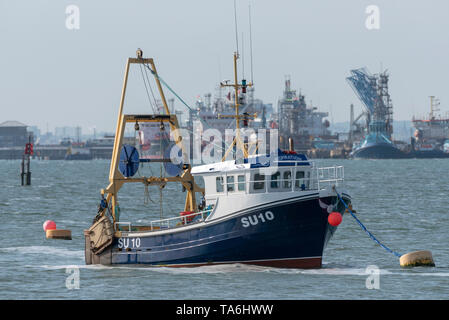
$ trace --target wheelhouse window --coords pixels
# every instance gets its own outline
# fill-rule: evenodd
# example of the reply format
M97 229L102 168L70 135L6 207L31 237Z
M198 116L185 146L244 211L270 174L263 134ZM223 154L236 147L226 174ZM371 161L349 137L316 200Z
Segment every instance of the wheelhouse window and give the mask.
M279 188L280 172L277 172L271 175L271 180L270 187L274 189Z
M254 180L253 189L255 190L259 190L264 189L265 185L265 175L263 174L255 173L254 176Z
M233 192L235 191L234 176L227 176L227 191L229 192Z
M245 191L245 176L243 175L239 175L237 176L238 180L238 191Z
M283 188L291 188L291 171L285 171L283 174Z
M216 191L219 193L224 191L223 181L223 177L217 177L216 180Z
M305 181L304 176L305 178L305 172L303 171L296 171L295 178L295 187L300 189L305 190L306 188Z

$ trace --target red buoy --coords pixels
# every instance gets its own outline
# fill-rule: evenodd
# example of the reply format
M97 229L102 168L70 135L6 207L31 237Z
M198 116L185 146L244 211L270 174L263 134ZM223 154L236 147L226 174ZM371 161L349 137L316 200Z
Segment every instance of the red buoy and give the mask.
M48 220L44 222L43 227L44 231L51 230L55 230L56 228L56 224L55 222L51 220Z
M328 223L333 226L338 226L342 221L342 215L338 212L331 212L328 217Z

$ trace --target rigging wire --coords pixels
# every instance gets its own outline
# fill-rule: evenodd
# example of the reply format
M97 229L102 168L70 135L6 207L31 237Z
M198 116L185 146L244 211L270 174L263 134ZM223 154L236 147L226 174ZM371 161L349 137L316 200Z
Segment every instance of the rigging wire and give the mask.
M174 91L159 75L154 72L148 64L144 64L145 67L151 72L153 76L159 80L173 95L193 113L197 112L192 108ZM213 129L205 120L200 117L198 117L199 121L204 125L211 129ZM226 149L230 147L226 142L227 141L223 140L222 141L225 145ZM213 144L218 147L221 148L223 147L214 143ZM193 133L193 130L187 130L189 129L186 130L191 132L189 133Z
M153 74L153 76L157 78L160 82L166 86L168 90L178 98L187 108L193 112L195 111L178 95L165 81L150 68L148 64L143 65Z
M144 68L146 78L149 85L150 91L153 98L156 109L157 109L157 101L155 97L155 95L153 91L152 87L150 83L150 81L147 70ZM142 65L139 66L142 67Z
M154 106L153 103L151 100L147 85L142 68L142 65L138 65L140 66L141 76L142 74L142 79L144 83L144 85L146 92L147 97L151 107L152 107L153 113L157 113L155 111L155 106L158 106L155 104ZM155 101L153 91L152 93L152 89L151 91L153 96L154 101ZM150 86L149 80L148 83ZM151 90L151 85L150 88ZM145 71L146 73L146 70Z
M147 71L144 67L142 70L142 65L139 65L147 97L154 114L158 113L157 112L157 103L148 75ZM149 185L146 180L144 183L144 205L146 206L150 203L156 203L151 199L149 189ZM139 128L136 122L134 139L134 143L136 144L137 138L137 132ZM150 174L153 176L153 171L152 173L151 165L149 165ZM142 175L140 172L140 165L137 171L140 177ZM153 99L153 102L150 97L150 92ZM162 201L162 198L159 199ZM161 215L162 218L162 212Z

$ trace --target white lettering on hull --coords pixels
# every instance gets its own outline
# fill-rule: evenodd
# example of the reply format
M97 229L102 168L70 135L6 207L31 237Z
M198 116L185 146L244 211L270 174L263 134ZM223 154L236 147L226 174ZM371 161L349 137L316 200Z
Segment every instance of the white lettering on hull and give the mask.
M125 249L129 248L133 249L134 248L139 248L141 244L141 239L139 238L119 238L118 241L117 247L121 249Z
M271 211L267 211L264 213L254 214L246 217L242 217L241 220L242 226L245 228L257 225L260 221L260 223L264 223L270 221L274 219L274 215Z

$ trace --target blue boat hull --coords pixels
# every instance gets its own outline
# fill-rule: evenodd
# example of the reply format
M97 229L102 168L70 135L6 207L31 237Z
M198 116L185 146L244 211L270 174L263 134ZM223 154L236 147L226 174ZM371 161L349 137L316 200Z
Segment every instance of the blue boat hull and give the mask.
M328 211L320 206L317 193L315 198L305 197L297 197L277 203L266 204L233 214L188 230L174 230L166 234L156 235L149 231L147 236L141 236L137 237L130 233L120 238L115 238L110 248L98 257L94 257L93 263L112 264L141 264L159 266L169 266L178 267L228 263L244 263L276 267L305 268L321 268L324 247L337 228L328 224ZM337 202L336 197L320 198L322 203L333 204ZM345 208L340 202L333 211L338 211L343 214ZM350 202L348 197L344 195L345 201Z
M403 152L399 149L392 145L388 144L370 144L360 148L355 149L350 155L352 158L373 159L398 159L409 158L409 155Z

